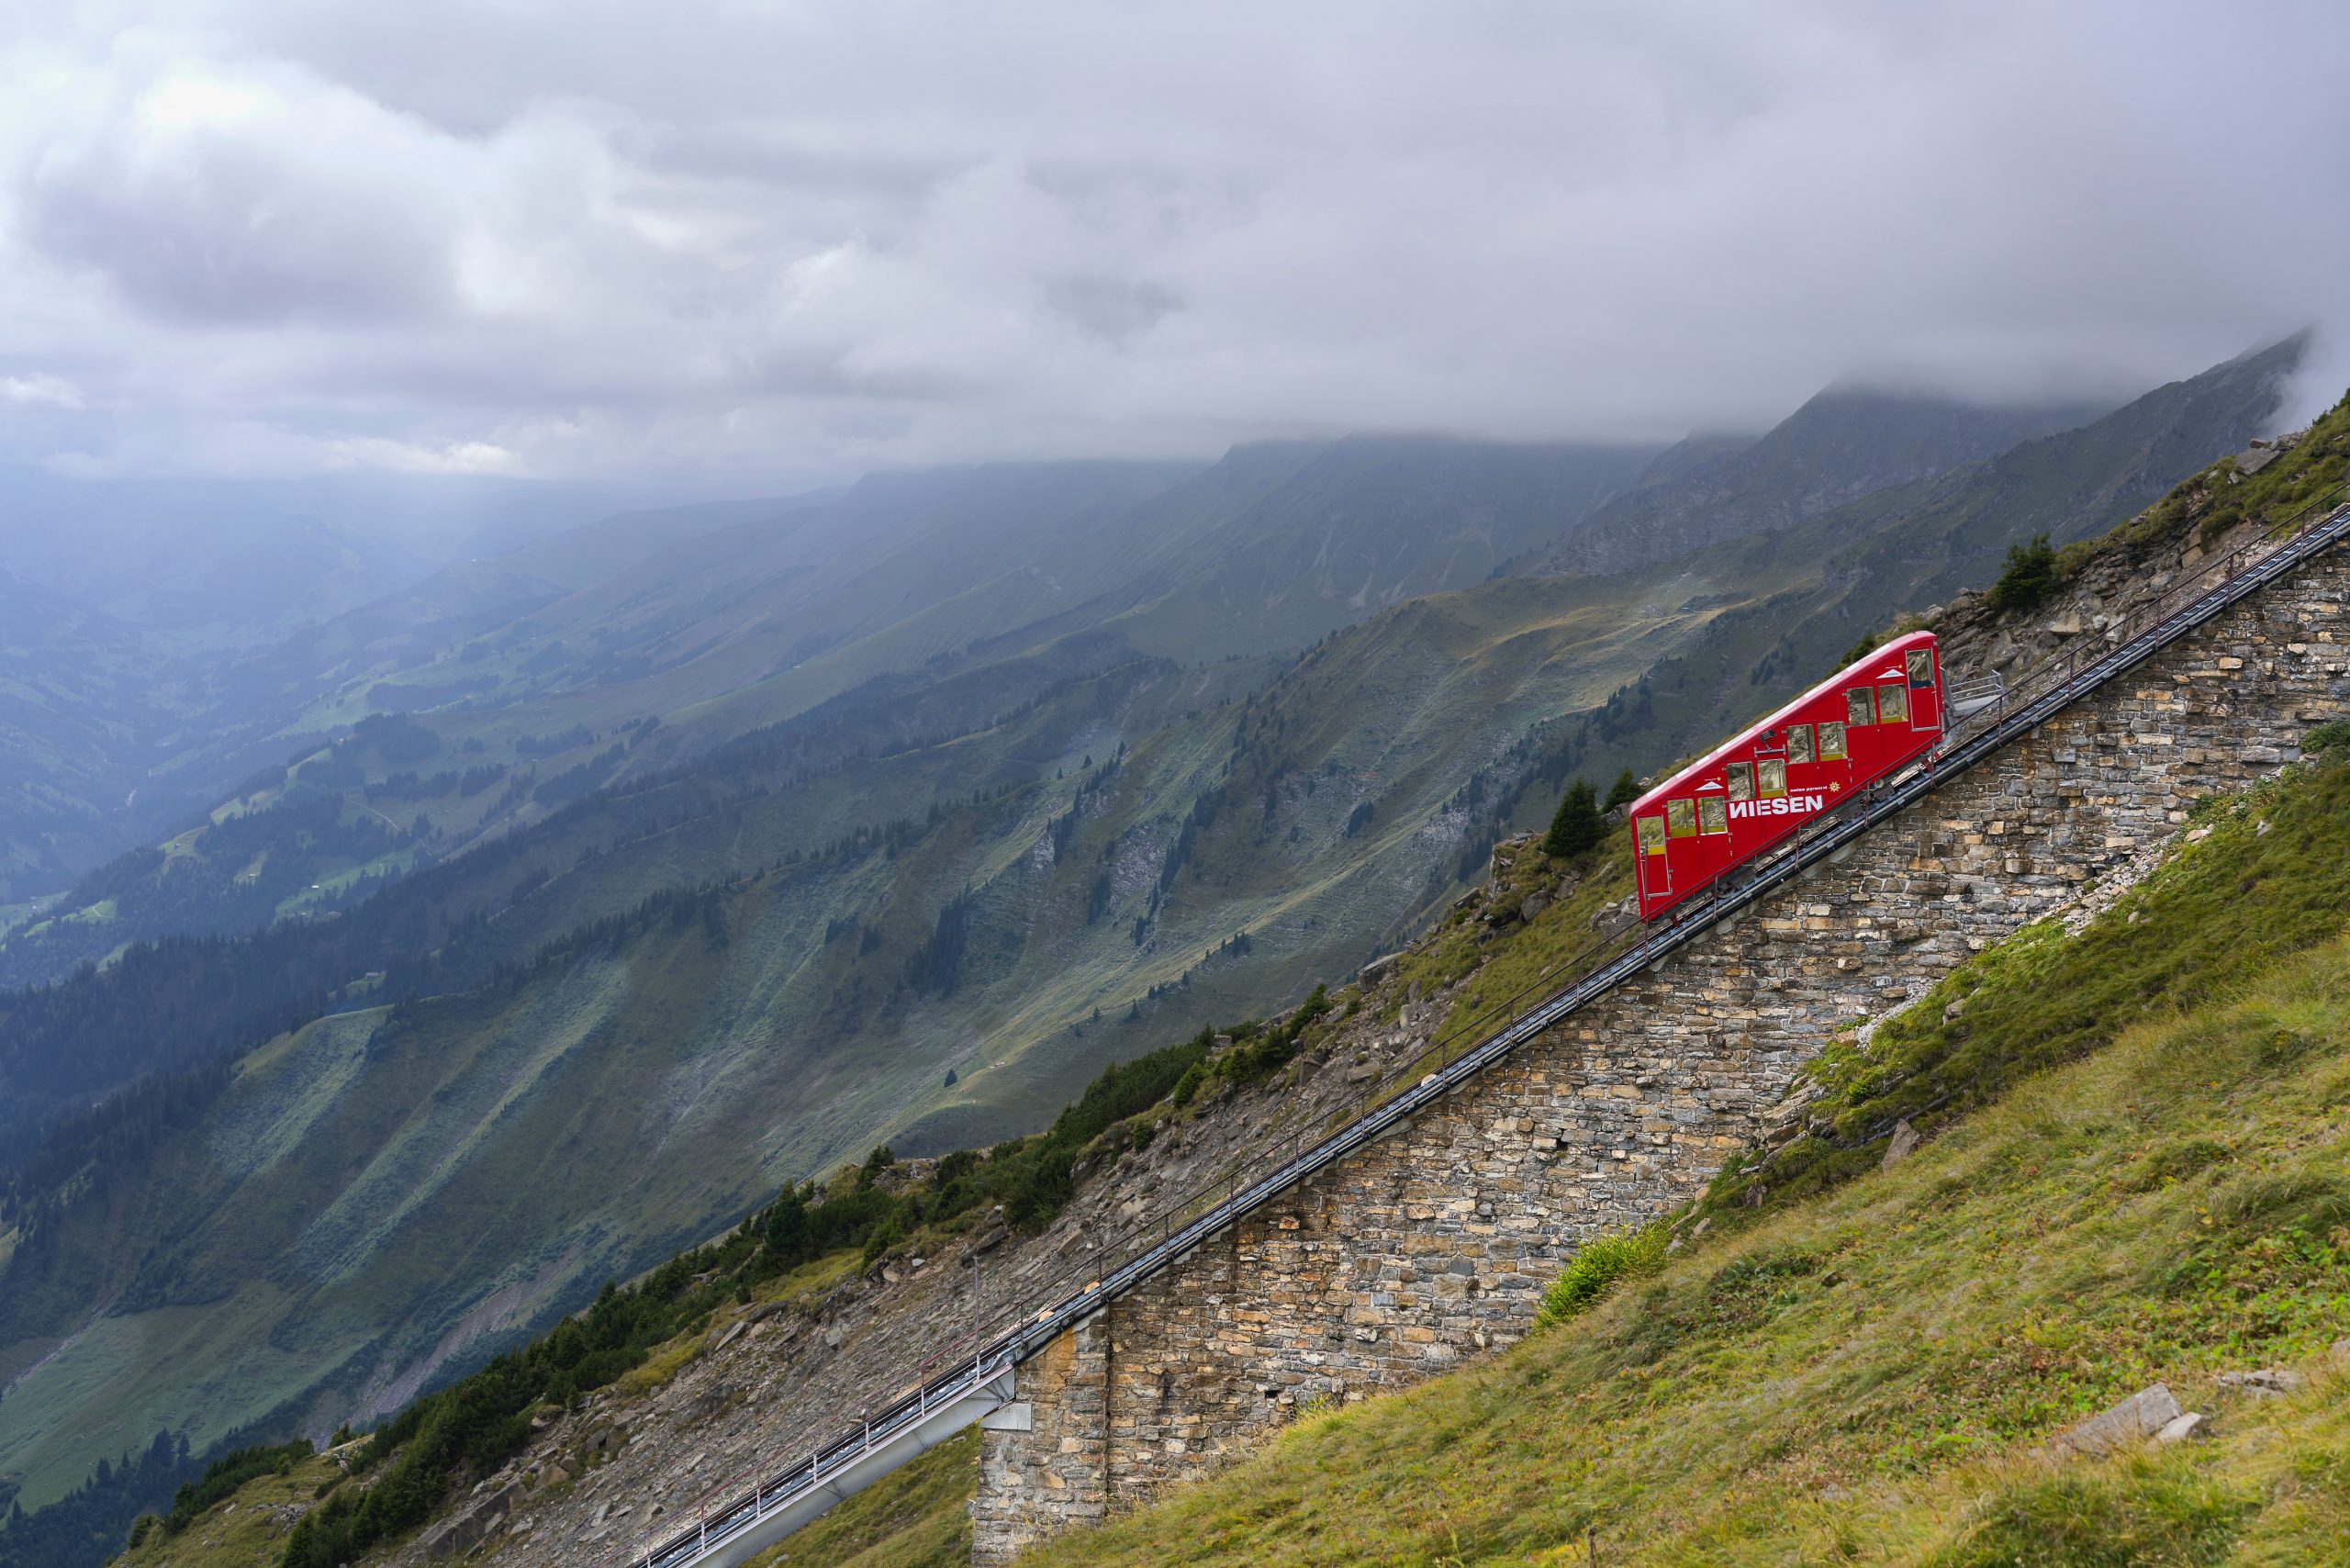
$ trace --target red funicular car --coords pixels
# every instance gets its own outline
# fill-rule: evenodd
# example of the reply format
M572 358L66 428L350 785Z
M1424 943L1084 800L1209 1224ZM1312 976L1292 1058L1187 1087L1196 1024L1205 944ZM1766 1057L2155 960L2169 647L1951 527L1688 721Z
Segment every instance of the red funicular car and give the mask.
M1806 822L1930 750L1943 732L1944 707L1936 637L1929 632L1903 635L1848 667L1643 794L1631 806L1641 915L1651 920L1707 889L1727 872L1796 833Z

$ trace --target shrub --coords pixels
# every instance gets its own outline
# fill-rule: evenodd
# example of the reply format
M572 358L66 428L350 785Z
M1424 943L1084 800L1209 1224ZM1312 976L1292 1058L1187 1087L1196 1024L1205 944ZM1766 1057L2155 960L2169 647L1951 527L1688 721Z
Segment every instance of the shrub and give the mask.
M2046 532L2009 546L2001 574L1987 595L1990 607L2000 611L2029 610L2042 602L2058 586L2057 556Z
M1579 777L1569 789L1555 813L1542 844L1544 854L1555 858L1572 858L1600 843L1606 833L1592 786Z
M2350 720L2333 722L2315 727L2306 734L2302 743L2305 753L2316 757L2350 749Z
M1606 1293L1618 1280L1652 1271L1664 1256L1664 1235L1655 1225L1644 1228L1598 1235L1584 1242L1544 1294L1537 1319L1538 1327L1554 1325L1578 1316Z

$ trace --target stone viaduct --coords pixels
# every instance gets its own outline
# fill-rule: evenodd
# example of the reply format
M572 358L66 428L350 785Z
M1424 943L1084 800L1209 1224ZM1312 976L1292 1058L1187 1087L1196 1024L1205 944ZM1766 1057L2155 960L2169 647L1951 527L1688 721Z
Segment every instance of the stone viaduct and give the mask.
M1063 1335L1017 1371L1017 1405L989 1421L974 1515L976 1564L1006 1563L1027 1543L1132 1505L1246 1450L1304 1403L1396 1390L1524 1334L1545 1285L1583 1236L1676 1207L1758 1136L1796 1070L1839 1029L1908 1002L1972 953L2066 905L2170 836L2198 796L2241 785L2294 757L2309 727L2350 712L2350 551L2333 550L2208 623L1860 840L1843 856L1579 1013L1382 1140L1284 1193Z

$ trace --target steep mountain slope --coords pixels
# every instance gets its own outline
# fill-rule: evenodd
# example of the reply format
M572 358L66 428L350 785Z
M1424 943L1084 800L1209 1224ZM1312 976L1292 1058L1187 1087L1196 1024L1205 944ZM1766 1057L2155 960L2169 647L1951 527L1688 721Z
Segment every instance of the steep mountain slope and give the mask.
M136 796L150 752L144 738L164 722L170 700L169 660L152 640L92 609L0 572L0 931L30 913L22 901L62 887L76 867L112 846L106 814Z
M1481 581L1510 553L1576 522L1633 476L1650 455L1645 449L1357 437L1332 443L1282 443L1237 449L1206 470L1045 552L1003 559L964 591L783 675L677 717L682 730L735 729L787 716L869 674L960 653L994 656L1094 627L1113 632L1139 652L1188 661L1296 649L1387 604Z
M510 1323L542 1320L593 1283L714 1227L784 1178L813 1172L885 1136L920 1151L988 1142L1030 1126L1083 1075L1208 1019L1248 1014L1389 946L1481 866L1493 839L1539 814L1569 772L1662 761L1642 672L1686 668L1724 625L1818 589L1816 554L1729 550L1620 577L1505 578L1403 603L1313 648L1261 691L1246 663L1192 671L1063 638L1070 661L1005 682L996 722L889 741L885 714L966 710L989 700L944 687L1002 678L1021 662L949 664L751 743L661 783L590 797L500 858L466 857L325 921L230 949L165 952L60 991L38 1035L12 1014L7 1033L62 1043L120 1002L234 986L256 1036L326 1004L349 1007L248 1057L233 1081L197 1081L125 1130L78 1122L17 1193L39 1244L10 1259L0 1356L41 1369L10 1398L26 1428L0 1461L38 1499L75 1480L91 1447L144 1439L151 1416L178 1407L211 1436L251 1419L332 1421L462 1364ZM2030 472L2078 476L2149 451L2193 398L2139 410L2134 443L2099 435L2036 459ZM163 1366L137 1348L168 1332L188 1355ZM43 1047L39 1061L101 1062L105 1051ZM718 885L643 903L646 893L699 877ZM182 1027L172 1037L210 1050L239 1042ZM657 744L657 729L620 737L628 756ZM2255 384L2213 404L2235 410L2262 392ZM371 1008L414 988L434 1000Z
M2066 405L2019 409L1986 409L1924 396L1834 388L1821 393L1766 434L1751 442L1687 442L1661 461L1650 482L1597 511L1537 570L1617 571L1684 554L1720 541L1777 532L1881 489L1924 480L1996 455L2023 442L2087 425L2110 406Z

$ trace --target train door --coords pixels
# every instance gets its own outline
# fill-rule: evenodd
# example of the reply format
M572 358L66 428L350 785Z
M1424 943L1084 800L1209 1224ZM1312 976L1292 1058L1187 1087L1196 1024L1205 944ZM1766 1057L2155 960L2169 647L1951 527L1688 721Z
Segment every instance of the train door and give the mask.
M1943 718L1935 666L1936 652L1932 646L1918 646L1907 650L1904 656L1910 726L1915 731L1941 732Z
M1639 817L1637 823L1637 844L1641 891L1644 902L1650 904L1671 894L1673 888L1665 819L1662 814Z

